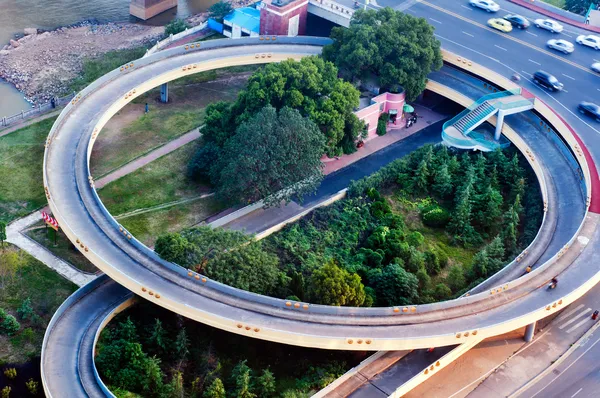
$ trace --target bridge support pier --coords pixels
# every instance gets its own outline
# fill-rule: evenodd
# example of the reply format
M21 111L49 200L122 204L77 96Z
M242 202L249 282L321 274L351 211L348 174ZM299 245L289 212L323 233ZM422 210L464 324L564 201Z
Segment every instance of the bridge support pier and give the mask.
M160 101L163 103L167 103L168 101L168 83L165 83L161 85L160 94Z
M497 142L500 138L501 133L504 121L504 112L500 111L498 113L494 137Z
M526 326L524 338L525 342L531 342L533 338L534 334L534 331L536 326L536 322L534 322Z

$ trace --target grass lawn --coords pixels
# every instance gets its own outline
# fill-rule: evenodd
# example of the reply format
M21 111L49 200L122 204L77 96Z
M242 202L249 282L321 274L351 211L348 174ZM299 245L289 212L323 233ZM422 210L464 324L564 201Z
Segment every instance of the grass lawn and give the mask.
M54 254L82 271L90 273L94 273L99 270L80 252L73 245L62 232L59 232L56 238L57 245L54 245L54 231L49 229L47 232L45 227L34 229L32 229L26 232L27 236L28 236L45 247Z
M42 176L42 170L44 147L45 140L56 118L50 118L24 128L0 138L0 220L7 222L28 214L45 204L46 200L43 189Z
M36 321L24 321L17 318L21 324L21 329L14 337L0 336L0 362L7 363L23 363L40 355L41 345L46 325L60 304L72 293L77 289L76 285L68 281L26 253L8 244L4 250L0 249L0 262L7 262L7 255L16 254L18 258L18 268L13 278L7 277L0 280L0 307L17 317L16 312L26 298L30 298L34 312L41 318Z
M544 2L555 6L560 8L564 8L565 4L565 0L541 0Z
M139 209L147 209L177 201L194 198L210 192L210 188L201 183L190 181L187 177L187 163L199 143L192 142L132 173L107 185L99 191L99 195L109 211L116 216L131 212ZM214 199L210 197L169 207L163 209L120 219L119 221L133 233L141 241L151 244L159 235L168 231L177 231L196 224L224 207Z

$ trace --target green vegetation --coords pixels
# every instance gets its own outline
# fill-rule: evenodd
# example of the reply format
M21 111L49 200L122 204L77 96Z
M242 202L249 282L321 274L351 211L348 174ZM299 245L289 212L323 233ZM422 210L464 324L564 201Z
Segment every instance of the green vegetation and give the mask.
M168 23L165 27L165 36L168 36L177 34L184 31L190 27L185 20L180 19L176 19Z
M214 19L218 22L223 23L223 18L233 10L231 3L227 1L219 0L218 2L210 6L208 10L208 17Z
M273 343L227 333L181 317L166 310L144 302L118 316L103 332L98 344L96 362L102 378L118 397L142 396L147 397L196 397L200 398L251 397L263 398L286 397L307 397L332 381L361 360L367 353L361 353L308 349Z
M9 245L0 251L0 362L17 364L26 362L39 356L45 327L52 315L58 307L77 287L60 276L24 252Z
M544 1L546 3L553 5L560 8L565 8L565 0L541 0ZM579 2L581 2L580 0Z
M71 89L76 92L81 90L97 79L127 63L138 59L144 56L146 52L145 47L139 47L135 48L110 51L95 58L90 58L83 61L83 70L80 76L75 79L71 83Z
M56 118L51 118L31 125L0 138L0 221L8 222L28 214L44 205L46 201L43 188L42 173L44 146L47 136Z
M31 229L25 232L28 236L45 247L58 257L64 260L76 268L89 273L94 273L98 271L96 267L80 252L62 232L57 232L48 228L40 227L39 228ZM54 244L54 234L57 234L56 239L57 245Z
M213 145L200 149L192 160L195 167L202 176L209 168L211 180L217 188L217 194L220 200L233 204L246 202L251 203L263 199L266 205L278 205L282 201L290 202L292 197L301 197L306 194L314 192L323 178L321 158L325 144L325 139L314 122L307 118L303 118L297 110L285 107L278 112L272 106L268 105L254 116L240 125L235 135L227 140L222 149Z
M593 4L598 4L597 0L563 0L564 5L561 7L567 10L578 14L585 15L589 8ZM556 4L554 5L561 6Z
M160 237L155 250L162 257L227 284L258 293L330 305L385 306L427 303L456 296L499 270L533 239L540 225L542 213L539 189L535 184L529 185L535 178L524 160L515 153L497 151L489 154L452 153L445 147L426 146L391 164L374 174L351 184L347 198L325 208L320 208L262 242L249 243L251 238L235 232L199 228ZM266 268L257 273L264 276L263 284L254 283L253 267L256 271L262 266Z
M332 28L331 37L334 42L323 49L323 57L337 65L342 73L353 79L366 77L370 74L377 75L384 91L398 92L403 86L408 101L414 101L425 88L428 73L442 67L442 58L439 41L434 37L434 28L424 19L386 7L376 11L359 9L353 15L349 28L341 27Z

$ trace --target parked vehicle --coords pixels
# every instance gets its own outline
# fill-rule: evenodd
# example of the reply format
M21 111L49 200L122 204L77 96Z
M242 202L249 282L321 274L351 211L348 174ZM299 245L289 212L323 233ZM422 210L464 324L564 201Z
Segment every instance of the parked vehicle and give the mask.
M593 118L597 121L600 122L600 106L596 104L589 102L584 102L586 101L579 103L578 108L579 112Z
M581 35L576 38L576 42L583 45L588 46L596 50L600 50L600 36L592 35Z
M557 39L552 39L547 42L547 46L552 49L563 52L563 53L568 54L572 53L574 50L574 46L571 42L561 39L555 40Z
M409 128L418 121L418 117L415 111L410 115L412 116L407 117L406 122L406 128Z
M491 0L470 0L469 2L471 6L480 8L488 12L496 12L501 8L498 4Z
M548 89L552 91L561 91L563 88L563 84L558 81L555 76L547 72L541 70L534 72L533 79L535 83Z
M550 31L553 33L559 33L563 31L564 27L557 22L553 20L547 19L536 19L534 22L535 26L539 28L545 29Z
M512 24L512 26L516 27L519 29L525 29L529 28L530 24L529 20L522 16L517 14L510 14L508 15L507 15L503 18Z

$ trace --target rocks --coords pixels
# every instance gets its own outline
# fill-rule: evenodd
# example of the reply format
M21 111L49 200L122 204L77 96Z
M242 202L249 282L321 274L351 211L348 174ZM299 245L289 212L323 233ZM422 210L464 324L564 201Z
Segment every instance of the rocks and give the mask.
M25 28L24 30L24 34L27 35L34 35L38 33L37 28Z
M10 52L8 50L2 49L4 50L0 50L0 56L4 56L9 54Z
M21 44L18 41L14 40L11 39L10 41L10 45L14 48L16 48L20 47Z

